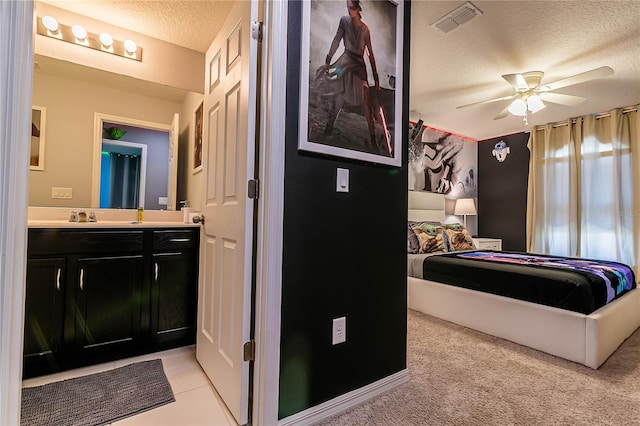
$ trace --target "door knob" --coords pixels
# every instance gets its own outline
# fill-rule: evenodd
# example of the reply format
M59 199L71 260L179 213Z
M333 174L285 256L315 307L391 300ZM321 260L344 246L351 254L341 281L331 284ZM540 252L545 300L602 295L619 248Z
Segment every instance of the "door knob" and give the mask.
M193 217L193 223L199 223L204 224L205 220L205 219L204 215L196 216L198 215L194 216Z

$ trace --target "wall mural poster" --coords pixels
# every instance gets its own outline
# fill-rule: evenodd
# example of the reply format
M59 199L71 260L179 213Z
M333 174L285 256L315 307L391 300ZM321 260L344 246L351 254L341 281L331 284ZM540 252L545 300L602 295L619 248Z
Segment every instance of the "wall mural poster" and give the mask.
M475 198L477 194L477 159L476 142L460 136L428 127L423 127L422 134L409 141L409 188L412 189L445 194L449 199L468 198Z
M303 150L392 165L401 166L401 124L403 5L402 1L312 0L302 2L301 73L300 104L300 135L299 148Z

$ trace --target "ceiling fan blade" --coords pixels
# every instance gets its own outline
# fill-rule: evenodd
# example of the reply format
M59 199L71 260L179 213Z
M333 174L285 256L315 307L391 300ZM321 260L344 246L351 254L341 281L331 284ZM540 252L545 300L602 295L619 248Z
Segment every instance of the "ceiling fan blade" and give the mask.
M544 85L539 88L543 91L549 91L554 90L568 86L577 84L591 80L600 78L608 76L613 74L614 70L606 65L602 67L598 68L588 71L563 79L550 83Z
M525 91L529 89L529 87L525 79L522 74L506 74L501 76L504 79L518 91Z
M504 118L511 114L510 113L508 110L509 106L510 108L510 103L508 106L503 109L501 113L494 117L494 121L495 120L501 119Z
M490 103L507 100L513 99L516 95L511 95L509 96L504 97L483 101L477 102L460 106L457 106L456 109L459 109L468 107L481 104L485 104Z
M540 92L539 95L543 101L562 105L569 106L576 106L585 101L586 98L578 96L546 92Z

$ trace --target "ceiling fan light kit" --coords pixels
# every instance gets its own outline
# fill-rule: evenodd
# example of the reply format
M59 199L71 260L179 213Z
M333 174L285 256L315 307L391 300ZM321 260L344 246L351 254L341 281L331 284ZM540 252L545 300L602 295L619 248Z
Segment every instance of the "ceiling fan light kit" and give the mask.
M493 119L501 119L510 114L524 117L523 122L528 126L528 113L534 114L546 107L543 101L572 107L582 103L586 98L578 96L555 93L551 92L557 89L608 76L614 73L613 69L607 66L594 69L540 86L544 74L541 70L515 74L506 74L501 77L513 87L515 93L511 96L503 97L459 106L458 109L470 106L506 100L512 100L508 106Z

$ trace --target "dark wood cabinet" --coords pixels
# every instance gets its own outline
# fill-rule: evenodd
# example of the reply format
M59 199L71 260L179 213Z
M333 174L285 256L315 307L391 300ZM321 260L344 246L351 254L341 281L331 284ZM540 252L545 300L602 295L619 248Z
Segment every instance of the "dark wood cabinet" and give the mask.
M61 353L64 330L64 315L66 267L65 258L53 257L40 259L29 259L27 265L25 314L24 339L24 368L36 374L61 369Z
M154 351L195 343L199 242L199 228L192 228L76 229L59 228L53 229L29 229L23 378L29 377Z
M75 340L81 350L76 353L83 358L95 352L102 354L106 351L120 351L140 345L142 308L143 256L139 255L92 257L78 259L76 298L77 310Z
M152 337L157 345L162 347L179 343L189 344L195 342L196 320L198 269L199 235L193 230L186 229L182 230L153 230L153 273L151 293L151 318L150 325Z

